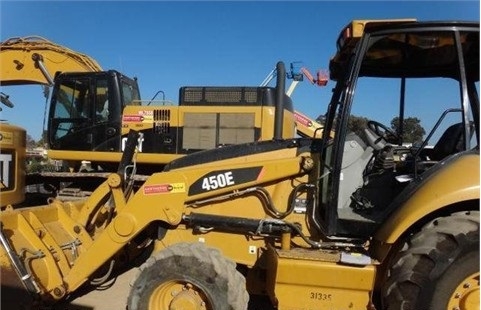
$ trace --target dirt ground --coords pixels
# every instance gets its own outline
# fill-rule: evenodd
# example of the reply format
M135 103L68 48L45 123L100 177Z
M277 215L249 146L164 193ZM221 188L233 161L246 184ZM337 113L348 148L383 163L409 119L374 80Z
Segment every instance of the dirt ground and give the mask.
M135 267L118 276L110 287L104 290L80 291L75 299L71 300L69 304L58 305L54 310L107 310L118 309L120 310L125 309L130 288L129 284L135 274Z
M0 292L2 299L0 310L115 310L121 310L125 309L130 288L129 284L135 274L135 267L119 275L112 284L112 285L104 290L91 290L81 289L72 297L73 299L57 305L53 309L35 306L32 306L28 299L27 295L20 297L9 294L12 292L2 289Z
M79 289L69 302L65 302L58 304L53 308L41 308L22 305L17 297L6 298L8 294L3 289L0 291L1 297L1 301L0 310L125 310L130 289L130 283L136 272L136 267L120 274L110 286L104 290L93 290ZM248 309L251 310L273 310L273 307L267 305L265 300L251 296Z

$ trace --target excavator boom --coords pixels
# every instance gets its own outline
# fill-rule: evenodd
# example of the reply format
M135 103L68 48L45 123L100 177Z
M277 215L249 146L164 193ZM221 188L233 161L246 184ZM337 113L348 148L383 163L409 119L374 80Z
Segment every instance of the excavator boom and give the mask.
M93 59L87 55L77 52L38 36L28 36L10 38L0 43L0 56L1 70L0 85L4 86L32 84L41 84L52 85L55 73L60 71L65 72L93 72L102 71L101 66Z

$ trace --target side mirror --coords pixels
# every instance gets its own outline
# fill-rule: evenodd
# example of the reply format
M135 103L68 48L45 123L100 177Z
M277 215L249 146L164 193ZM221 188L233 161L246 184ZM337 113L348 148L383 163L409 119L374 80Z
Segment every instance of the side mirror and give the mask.
M10 108L13 108L14 106L14 104L9 100L9 96L2 92L0 94L0 102L4 104L6 106Z

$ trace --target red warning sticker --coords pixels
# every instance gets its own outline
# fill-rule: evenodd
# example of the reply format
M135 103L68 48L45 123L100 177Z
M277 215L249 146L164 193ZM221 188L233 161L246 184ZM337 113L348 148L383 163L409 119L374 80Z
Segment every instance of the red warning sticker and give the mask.
M170 184L164 184L146 185L143 190L145 195L158 194L172 193L176 193L185 192L185 183L174 183Z
M143 116L141 115L124 115L122 119L123 122L142 122L143 118Z
M295 111L294 116L296 120L296 121L308 127L311 127L312 125L312 123L308 118L301 114Z

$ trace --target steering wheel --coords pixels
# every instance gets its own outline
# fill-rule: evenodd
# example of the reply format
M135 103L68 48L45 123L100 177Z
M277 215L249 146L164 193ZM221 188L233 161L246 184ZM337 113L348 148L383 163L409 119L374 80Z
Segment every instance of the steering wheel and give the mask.
M383 124L376 121L371 120L367 122L367 127L379 137L375 143L379 142L380 139L382 139L389 143L393 144L397 144L400 140L400 136L391 129L386 126Z

